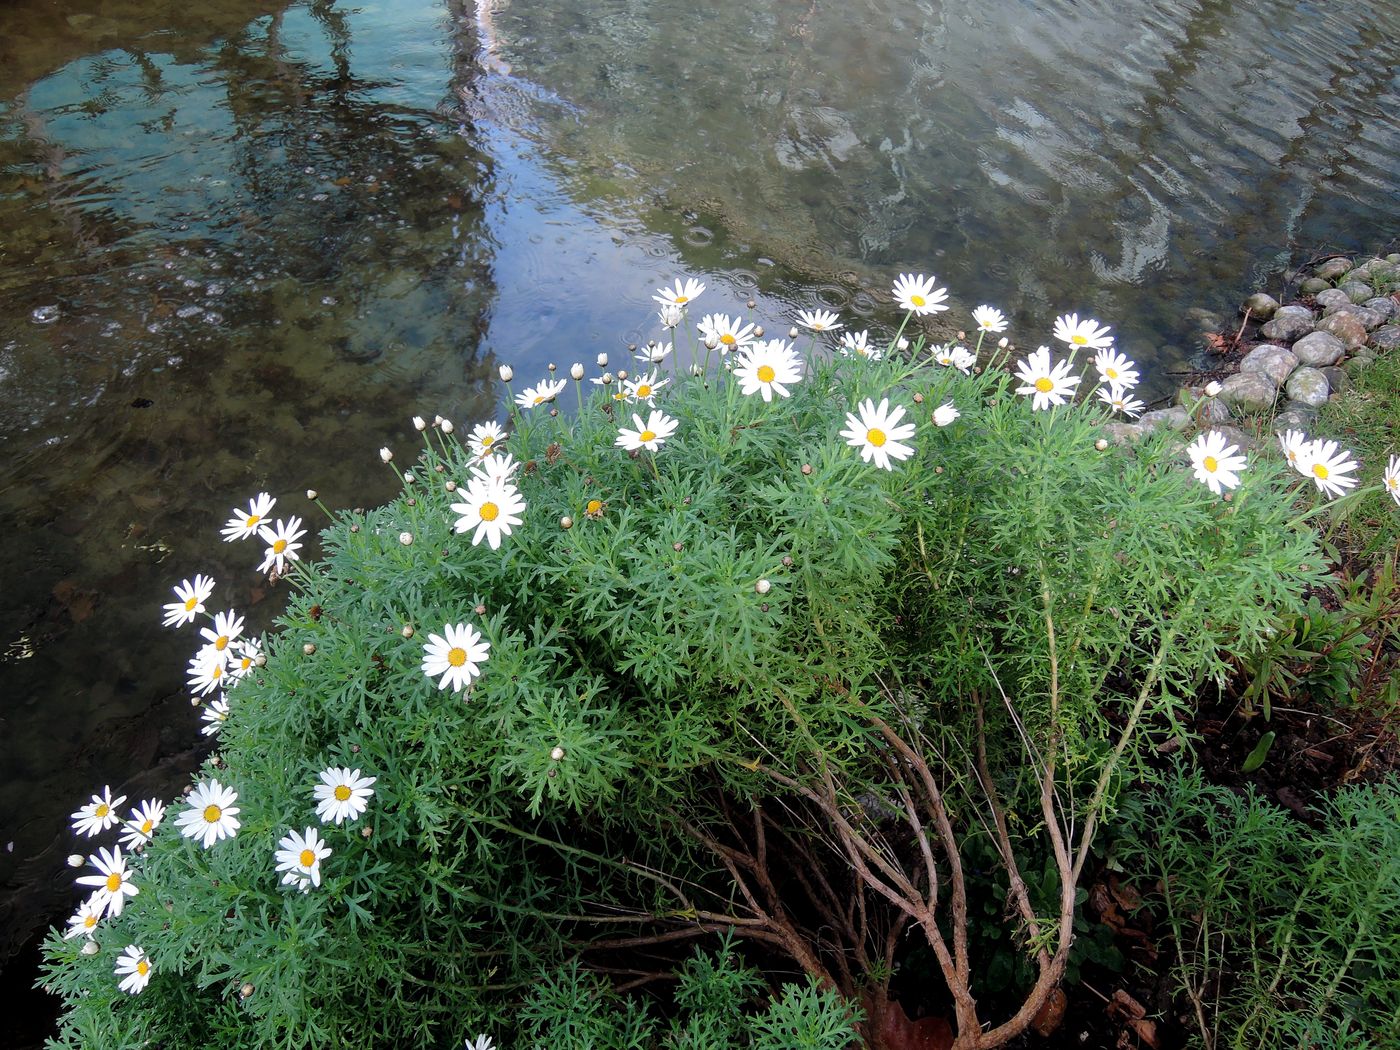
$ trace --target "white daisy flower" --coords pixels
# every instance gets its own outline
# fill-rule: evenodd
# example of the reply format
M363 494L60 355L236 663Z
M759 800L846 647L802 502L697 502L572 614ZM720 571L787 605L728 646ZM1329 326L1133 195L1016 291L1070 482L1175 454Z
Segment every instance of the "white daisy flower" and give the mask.
M638 361L655 365L664 361L674 351L674 345L671 341L664 343L654 343L642 348L634 355Z
M1139 381L1139 374L1134 363L1124 355L1109 347L1099 350L1095 357L1094 364L1104 383L1126 389L1136 386Z
M516 404L523 408L533 408L554 401L557 397L567 386L567 381L562 379L554 381L546 380L541 381L536 387L528 387L516 397Z
M1351 475L1359 466L1348 451L1340 449L1337 442L1318 439L1310 443L1305 453L1304 460L1307 475L1312 477L1320 491L1329 496L1340 496L1357 484L1357 479Z
M1145 409L1145 403L1130 396L1128 389L1117 384L1111 384L1107 387L1100 387L1097 391L1098 398L1106 404L1115 412L1123 414L1131 418L1140 414Z
M932 418L936 426L940 427L946 427L960 416L960 413L951 401L935 409Z
M784 398L790 396L787 386L800 381L803 374L802 358L780 338L749 346L735 358L732 374L740 383L741 392L746 395L760 393L766 402L771 402L774 392Z
M259 527L266 519L276 502L270 494L263 492L257 494L251 501L247 510L234 510L231 517L221 531L226 543L248 538L256 533Z
M619 428L619 433L614 445L632 451L644 448L654 453L674 433L679 422L660 411L652 411L644 425L640 415L632 414L636 429Z
M863 358L874 361L880 360L882 356L882 350L869 344L869 333L865 330L858 332L847 332L842 334L839 348L842 356Z
M127 821L121 834L121 843L130 850L138 850L151 840L155 831L163 821L166 807L160 800L152 799L144 802L138 807L131 810L131 819Z
M1396 503L1400 506L1400 457L1391 456L1383 476L1383 482L1387 490Z
M230 655L229 645L242 634L244 623L243 618L231 611L215 614L213 628L200 628L200 634L216 651Z
M634 380L629 380L626 389L627 399L638 402L645 402L649 405L654 405L654 398L657 391L670 381L666 379L658 379L654 369L650 374L641 375Z
M1018 394L1033 396L1033 409L1039 411L1054 405L1062 405L1073 393L1080 381L1080 377L1069 375L1070 363L1066 361L1051 364L1049 347L1042 346L1017 366L1016 375L1026 384L1016 390Z
M470 466L470 479L478 479L496 485L511 481L514 474L522 465L508 451L486 456L478 463Z
M65 940L80 936L92 937L104 914L104 904L98 900L95 893L85 901L74 915L69 918L68 927L64 934Z
M812 311L803 310L798 312L798 323L817 333L829 331L834 331L843 327L842 323L838 322L838 313L831 311L818 310Z
M1002 312L987 305L981 305L973 310L972 315L978 329L983 332L990 333L1000 333L1005 331L1008 325L1005 317Z
M71 815L74 830L88 837L92 837L106 830L120 820L116 809L127 799L125 795L112 799L110 787L105 784L102 793L93 795L90 802Z
M1225 436L1217 431L1210 431L1199 436L1187 449L1196 479L1207 485L1213 493L1220 495L1223 489L1235 489L1240 482L1239 473L1248 466L1245 456L1235 454L1239 451L1237 446L1227 444Z
M197 695L203 696L227 684L227 656L210 646L204 646L190 661L188 667L189 674L188 685Z
M519 491L511 482L503 480L495 481L475 475L467 486L464 502L451 504L450 510L460 516L453 527L459 534L475 528L472 543L476 547L484 537L493 551L500 548L502 537L511 534L514 526L521 524L522 519L519 515L526 507L526 503L520 498Z
M81 876L76 880L77 884L96 887L89 901L103 909L105 913L115 916L120 915L126 897L139 894L139 888L132 882L119 846L111 849L100 848L97 855L89 857L89 863L96 867L100 874Z
M314 787L313 794L317 801L317 816L320 821L340 824L347 820L354 821L366 811L368 801L373 795L372 785L376 782L377 777L362 777L360 768L352 769L331 766L319 774L321 783ZM485 649L490 648L483 643L483 652L480 659L485 660ZM451 666L450 649L448 663Z
M225 688L230 688L249 674L256 665L258 658L262 655L261 642L256 639L246 639L235 644L233 656L228 661L226 667L227 684Z
M302 834L292 831L278 841L279 848L275 852L276 871L293 874L319 888L321 880L320 862L333 851L320 839L316 827L307 826Z
M1303 431L1289 429L1278 435L1281 447L1289 465L1299 473L1308 477L1312 477L1306 465L1306 458L1310 443L1306 435Z
M904 406L896 406L891 410L887 399L882 399L877 409L872 399L866 399L858 405L859 415L847 413L847 429L840 432L849 445L860 449L862 459L886 470L892 470L891 458L904 461L914 454L914 447L903 442L914 435L916 427L913 423L899 423L905 413Z
M301 548L300 538L305 535L306 530L300 528L301 521L299 517L294 516L285 521L278 520L271 529L265 527L259 528L259 537L268 544L264 559L258 568L259 572L267 572L274 568L279 575L284 572L287 561L300 559L298 552Z
M197 615L205 611L204 603L212 593L215 584L212 578L197 574L193 581L185 580L175 587L174 591L179 601L164 605L163 610L165 615L163 626L178 626L194 621Z
M119 989L133 995L140 993L148 984L152 971L152 966L148 957L141 948L135 945L129 945L118 958L115 967L115 975L120 978Z
M496 1050L491 1038L485 1034L480 1034L473 1040L467 1040L465 1050Z
M440 678L439 689L451 688L453 692L458 692L482 672L480 666L488 657L490 645L472 625L464 624L446 625L442 636L430 632L428 643L424 646L423 673L430 678Z
M202 712L201 719L205 724L201 729L202 734L208 736L215 736L220 732L229 715L229 706L227 700L221 697L211 702Z
M736 316L731 319L728 315L712 314L705 316L697 326L703 341L708 345L713 342L722 355L746 346L755 341L755 324L742 324L742 317Z
M241 825L236 818L241 808L234 805L238 797L237 792L231 788L222 786L216 778L198 784L188 797L189 806L176 817L182 836L201 840L203 848L208 849L218 840L235 837Z
M681 306L668 302L661 306L658 312L658 319L663 329L672 330L679 326L683 316L683 310Z
M671 305L677 307L684 307L691 303L703 293L706 286L694 278L686 278L683 285L681 278L676 278L674 289L668 288L657 289L657 294L652 297L654 301L663 305Z
M1108 333L1112 330L1107 326L1100 327L1097 320L1086 317L1082 322L1075 313L1057 317L1053 331L1054 338L1075 347L1084 347L1097 350L1112 346L1113 339Z
M946 310L947 290L936 288L936 278L931 275L902 274L894 283L892 293L896 301L901 308L920 316Z
M485 423L474 425L468 437L468 445L473 455L478 458L483 458L495 452L502 442L507 441L508 433L493 420Z
M976 362L976 357L974 353L964 346L950 343L934 349L933 355L935 363L947 367L953 367L966 374L970 374L970 370Z

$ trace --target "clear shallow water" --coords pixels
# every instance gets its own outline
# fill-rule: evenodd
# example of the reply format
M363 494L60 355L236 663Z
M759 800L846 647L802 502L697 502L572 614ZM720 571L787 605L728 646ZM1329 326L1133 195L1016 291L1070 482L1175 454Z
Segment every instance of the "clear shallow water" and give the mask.
M0 8L0 718L1 958L47 908L67 906L66 814L104 781L165 793L197 755L196 717L180 693L191 638L158 627L170 584L202 570L221 581L217 598L265 624L282 600L252 573L256 552L216 541L229 508L262 488L316 523L302 490L314 486L332 507L375 503L391 490L377 448L412 449L411 414L480 419L494 410L497 357L532 382L549 362L587 361L649 335L651 289L681 272L707 277L705 309L736 311L750 294L772 330L786 329L792 308L824 303L881 320L877 301L897 269L934 270L965 308L987 300L1013 313L1019 343L1044 341L1054 312L1086 309L1114 325L1164 389L1192 351L1188 304L1225 308L1249 281L1272 276L1295 246L1375 247L1397 235L1397 7L1383 0L1324 6L1272 1L849 3L570 0L541 3L367 2L65 3L24 0Z

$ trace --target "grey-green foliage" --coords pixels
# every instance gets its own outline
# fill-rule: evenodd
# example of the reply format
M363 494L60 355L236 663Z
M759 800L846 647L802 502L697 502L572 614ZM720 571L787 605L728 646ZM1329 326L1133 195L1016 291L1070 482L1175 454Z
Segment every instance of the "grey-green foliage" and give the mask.
M1175 939L1177 975L1195 1022L1197 1042L1222 1048L1303 1047L1333 1050L1400 1045L1400 781L1343 788L1316 808L1308 823L1250 790L1243 794L1203 783L1200 773L1177 771L1166 779L1157 795L1140 797L1125 810L1124 838L1119 846L1124 863L1155 891L1149 901Z
M97 932L95 956L53 934L44 979L67 1003L59 1046L129 1050L154 1039L167 1045L297 1049L455 1046L467 1025L507 1027L539 968L569 958L606 917L674 926L738 900L730 878L681 825L724 828L714 798L762 799L780 792L759 764L805 776L819 760L852 795L883 792L887 770L868 716L898 703L922 714L920 732L965 754L973 693L988 701L993 768L1019 836L1034 838L1039 826L1021 733L1060 749L1061 797L1082 808L1133 705L1164 731L1204 677L1228 674L1232 654L1256 649L1277 615L1324 575L1312 532L1294 521L1280 467L1254 462L1228 504L1190 477L1175 434L1156 434L1131 449L1096 449L1104 411L1093 403L1034 413L999 368L971 376L902 358L840 361L814 355L791 397L766 403L722 379L673 381L658 401L680 426L656 454L628 455L614 443L631 410L598 391L575 419L533 408L513 418L509 441L527 511L498 551L453 530L472 455L456 438L430 429L403 492L387 506L337 517L323 533L320 560L293 573L287 610L267 640L267 664L233 688L219 752L200 772L239 791L240 833L203 850L167 824L132 865L142 893ZM354 767L378 778L370 810L358 822L327 826L323 884L305 895L280 885L272 864L278 838L316 822L311 788L326 766ZM888 398L910 410L916 455L887 472L866 463L838 435L860 400ZM492 649L467 693L440 690L421 670L426 635L458 622L478 626ZM117 992L112 961L129 943L150 952L156 975L139 997ZM935 425L931 410L951 399L963 415L949 427ZM966 835L984 827L974 800L957 808ZM950 794L969 780L948 768Z
M744 1050L847 1050L857 1037L855 1026L861 1015L832 992L810 982L788 983L771 1001L763 991L766 986L757 971L740 963L727 942L714 955L697 951L678 972L674 1015L668 1025L649 1012L637 999L619 997L603 979L573 963L543 975L521 1010L523 1045L535 1050Z

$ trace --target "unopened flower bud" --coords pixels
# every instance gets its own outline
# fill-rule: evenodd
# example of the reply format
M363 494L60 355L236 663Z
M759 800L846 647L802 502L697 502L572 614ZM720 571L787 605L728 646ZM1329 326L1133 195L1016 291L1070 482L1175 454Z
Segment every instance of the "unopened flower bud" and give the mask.
M571 378L577 381L582 380L585 374L584 367L581 363L576 362L571 365L570 372Z
M910 344L908 338L901 337L897 340L896 345L897 349L902 350L900 351L907 350Z
M304 654L308 656L313 655L316 651L316 646L312 643L306 643L303 647Z
M318 497L318 493L317 490L312 489L308 489L306 492L306 499L315 501Z
M508 365L501 365L498 370L499 375L502 381L508 383L512 380L514 375L513 368Z
M425 430L427 426L426 420L420 416L415 416L411 419L415 429L421 432Z
M443 419L440 425L442 432L450 435L454 429L454 425L450 419Z
M405 483L410 485L415 482L415 477L412 472L405 472L403 478Z
M265 667L267 663L267 655L260 653L254 660L254 664L259 667Z
M444 487L447 492L455 492L458 486L455 481L449 480L445 482Z
M813 468L811 464L804 463L801 467L801 473L805 476L810 476L813 472Z
M781 560L781 564L785 567L791 567L794 563L792 556L785 555Z
M708 350L715 350L719 345L719 339L713 335L707 335L704 340L704 344Z
M559 519L559 524L561 528L566 530L571 529L574 523L572 518L566 514Z
M788 338L794 340L798 338L799 334L799 329L795 326L791 326L788 332Z
M67 864L71 867L77 868L83 866L86 862L86 858L80 854L68 855Z
M550 758L555 762L562 760L565 754L564 748L560 746L555 746L550 753Z
M616 374L619 381L625 381L628 377L629 373L626 369L619 369Z
M602 377L604 386L613 384L615 378L611 372L605 372Z
M764 328L761 324L755 327L753 335L757 338L763 338L765 334Z
M484 616L487 610L485 604L479 604L474 607L475 614L479 616Z
M555 363L551 362L547 364L547 370L552 373L556 371L556 367Z
M414 627L410 624L405 624L401 629L401 634L405 639L413 637L414 633Z
M599 353L596 358L596 363L598 367L606 367L608 360L608 355L605 353Z
M361 828L361 836L367 839L373 835L373 827L367 825Z
M684 548L684 543L677 541L672 544L673 551L680 553Z
M765 578L760 578L754 585L755 592L761 595L767 595L771 589L771 582Z
M440 426L443 421L443 416L435 414L433 426Z
M1009 346L1009 339L1006 337L1002 337L998 342L998 347L1004 349Z
M1206 396L1214 397L1218 395L1222 388L1221 383L1213 381L1208 383L1205 389Z
M966 335L965 331L959 330L957 333L957 340L962 341L966 339Z
M916 392L913 396L914 403L918 404L922 404L924 400L922 393Z
M241 998L246 999L254 993L254 986L250 983L245 983L240 987L239 994Z
M393 458L393 454L391 450L386 447L379 449L379 454L382 461L387 464L391 462Z
M197 696L190 697L190 702L191 706L196 707L200 707L202 700Z
M91 939L87 939L80 950L83 955L89 956L96 955L100 949L97 943Z
M404 531L399 534L399 541L402 545L407 546L411 545L414 541L414 537L412 533L408 531Z
M1105 451L1108 447L1108 443L1106 439L1100 438L1095 441L1095 448L1099 451Z

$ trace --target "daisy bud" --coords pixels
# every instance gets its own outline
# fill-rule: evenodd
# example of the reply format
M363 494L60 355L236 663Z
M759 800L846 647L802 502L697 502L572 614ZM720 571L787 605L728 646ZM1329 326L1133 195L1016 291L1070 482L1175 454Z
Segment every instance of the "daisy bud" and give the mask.
M559 414L559 410L552 407L549 411L549 416L552 418L557 418Z
M501 365L498 370L501 380L508 383L512 380L514 375L513 368L508 365Z
M791 326L788 332L788 339L794 340L798 338L799 334L799 329L795 326Z
M387 464L391 462L393 458L393 454L391 450L386 447L379 449L379 454L382 461Z
M605 372L602 378L604 386L612 384L615 378L611 372Z
M794 563L792 556L785 555L781 560L781 564L785 567L791 567Z
M360 526L357 524L351 524L349 531L353 534L360 533Z
M405 472L404 477L404 482L410 485L415 482L415 478L412 472Z
M957 332L957 340L962 341L966 339L966 332L961 330Z
M444 487L447 492L455 492L458 486L455 481L449 480L445 483Z
M425 430L427 426L426 420L420 416L415 416L411 419L415 429L421 432Z
M584 379L584 366L580 363L576 362L571 365L570 372L571 378L577 381Z
M83 855L77 854L67 856L67 864L71 867L77 868L82 866L86 863L86 859Z
M810 476L813 472L813 468L811 464L804 463L801 467L801 473L805 476Z
M240 987L239 994L241 998L246 999L254 993L254 986L250 983L245 983Z
M1108 448L1108 443L1106 439L1100 438L1095 441L1094 447L1099 451L1104 451Z
M1214 397L1219 394L1222 388L1221 383L1213 381L1208 383L1205 389L1206 396Z
M1009 346L1009 339L1006 337L1002 337L998 342L998 347L1004 349Z
M684 549L684 545L681 541L677 541L672 544L673 551L680 553Z
M606 367L608 360L608 355L605 353L599 353L596 358L596 363L598 367Z
M401 630L401 636L407 639L413 637L414 633L414 627L410 624L405 624Z
M756 306L756 302L753 298L746 300L746 305L748 309L754 309Z
M454 429L454 425L450 419L443 419L440 425L442 432L446 434L451 434Z
M304 654L308 656L314 655L316 651L316 646L312 643L306 643L303 647Z
M97 954L100 949L97 943L91 939L87 939L80 950L81 954L89 956Z
M565 750L560 746L555 746L550 753L550 758L555 762L562 760L565 754Z
M628 371L624 369L619 369L617 373L617 378L620 382L625 381L628 377Z
M361 833L362 837L367 838L371 837L373 833L373 828L367 825L361 828Z
M306 492L306 499L315 501L318 497L318 493L317 490L312 489L308 489Z
M434 426L440 426L443 422L443 418L439 415L435 415L434 420Z
M907 350L910 344L908 338L901 337L897 340L896 345L897 349L902 350L900 351Z
M718 338L712 335L708 335L704 340L704 344L708 350L715 350L719 344Z
M922 404L924 400L922 393L916 392L913 396L912 400L917 404Z
M767 595L771 589L771 582L765 578L760 578L754 585L755 592L761 595Z
M690 373L693 376L698 377L703 374L703 368L698 364L691 364Z
M201 699L197 696L190 697L190 702L192 707L199 707L201 704Z
M572 528L573 524L573 520L570 516L566 515L559 518L559 524L561 528L567 530Z
M759 325L755 326L754 333L755 338L764 338L765 332L763 326Z
M552 373L556 370L556 366L553 362L547 363L547 370Z
M267 656L260 653L254 660L255 665L259 667L265 667L267 663Z
M412 545L414 538L413 533L406 531L399 534L399 541L402 545L407 546Z

